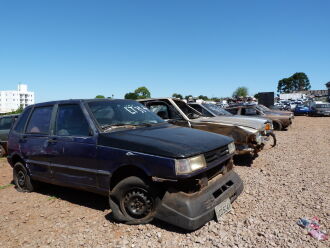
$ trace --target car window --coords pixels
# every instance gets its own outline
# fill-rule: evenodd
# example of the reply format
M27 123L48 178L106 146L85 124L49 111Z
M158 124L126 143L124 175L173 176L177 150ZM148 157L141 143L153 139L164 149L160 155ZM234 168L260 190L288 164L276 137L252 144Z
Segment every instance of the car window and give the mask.
M204 104L202 105L211 111L218 116L231 116L232 114L226 110L225 110L219 106L214 104Z
M186 116L187 114L187 117L191 119L195 119L201 117L200 113L188 105L183 101L177 100L173 100L177 106L181 109L182 113L183 111Z
M24 131L25 124L27 120L27 118L28 118L31 111L31 108L27 109L21 114L21 116L18 121L15 127L14 128L15 131L19 133L25 132Z
M252 108L243 108L242 111L242 115L257 115L258 113L256 109Z
M139 103L135 101L129 100L112 100L110 101L107 100L103 101L97 101L89 102L88 105L95 119L98 123L101 128L105 131L112 127L117 126L122 126L127 125L137 126L141 125L142 126L148 124L152 125L153 124L164 123L164 121L158 116L152 112L146 107Z
M193 108L199 112L203 114L203 116L210 117L214 117L213 114L212 114L207 110L203 108L203 107L198 104L189 104L189 106Z
M38 107L33 110L31 117L28 124L26 132L29 133L49 134L49 129L51 117L53 106L48 106L46 107Z
M14 120L13 117L2 117L4 118L0 118L0 130L7 130L11 128L13 121Z
M82 111L81 107L77 104L72 104L68 105L59 105L57 113L56 121L55 130L56 135L61 136L89 136L90 131L88 122L87 121Z
M153 104L155 105L150 105L149 109L154 113L156 114L163 119L170 119L170 115L169 111L170 113L168 106L164 104Z
M236 115L238 111L238 108L230 108L225 110L234 115Z

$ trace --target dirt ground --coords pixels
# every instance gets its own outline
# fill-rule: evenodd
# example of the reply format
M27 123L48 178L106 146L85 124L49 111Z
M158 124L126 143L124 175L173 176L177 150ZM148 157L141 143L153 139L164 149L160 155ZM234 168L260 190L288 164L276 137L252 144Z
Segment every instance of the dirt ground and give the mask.
M318 216L321 220L322 230L330 231L330 118L314 117L296 117L292 126L286 131L277 131L278 145L274 148L262 151L252 163L248 158L235 160L236 165L235 169L244 181L245 189L241 196L234 202L232 211L224 217L220 223L212 221L200 229L194 232L187 232L159 221L146 225L130 226L115 223L111 220L109 207L106 198L89 193L48 185L33 193L18 193L11 184L12 178L12 171L5 159L0 159L0 247L120 247L257 247L330 247L330 241L318 241L307 235L305 231L295 223L301 217L309 217Z

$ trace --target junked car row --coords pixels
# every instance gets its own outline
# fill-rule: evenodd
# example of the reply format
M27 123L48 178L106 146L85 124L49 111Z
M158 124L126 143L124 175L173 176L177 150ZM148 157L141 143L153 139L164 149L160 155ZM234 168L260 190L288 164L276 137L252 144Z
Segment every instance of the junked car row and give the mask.
M12 127L8 139L8 162L13 168L14 181L18 191L29 192L45 185L37 183L42 182L94 192L108 197L114 220L129 224L140 224L149 223L155 218L188 230L195 230L214 218L218 219L231 209L231 203L243 192L243 183L238 174L234 172L232 159L235 154L250 153L258 153L273 135L273 121L262 116L257 118L244 116L233 116L224 110L214 109L210 106L204 110L175 98L159 98L136 101L103 99L58 101L35 104L27 107Z

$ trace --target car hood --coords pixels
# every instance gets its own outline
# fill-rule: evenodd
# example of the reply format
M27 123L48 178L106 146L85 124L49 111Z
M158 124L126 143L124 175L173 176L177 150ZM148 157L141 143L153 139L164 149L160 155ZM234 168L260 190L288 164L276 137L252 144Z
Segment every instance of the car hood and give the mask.
M232 138L217 134L198 130L176 126L169 124L163 124L159 126L146 127L134 129L128 129L106 133L100 133L98 143L100 145L112 147L126 150L156 155L165 157L178 158L190 157L213 150L233 142Z
M240 126L251 128L258 130L264 130L265 128L265 124L267 121L266 119L262 119L250 117L234 116L219 116L215 117L209 117L197 118L202 122L210 122L227 124L231 125Z
M274 115L287 116L291 116L292 114L292 112L288 111L279 111L273 110L275 111L269 111L265 112L265 114L270 115Z

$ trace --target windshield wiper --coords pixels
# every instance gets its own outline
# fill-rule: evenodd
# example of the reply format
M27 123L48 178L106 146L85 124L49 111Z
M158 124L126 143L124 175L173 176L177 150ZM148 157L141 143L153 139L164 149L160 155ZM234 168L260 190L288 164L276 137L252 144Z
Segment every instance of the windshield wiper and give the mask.
M105 130L120 128L124 127L125 128L136 127L136 125L121 123L117 123L119 124L106 124L101 126L102 129Z

